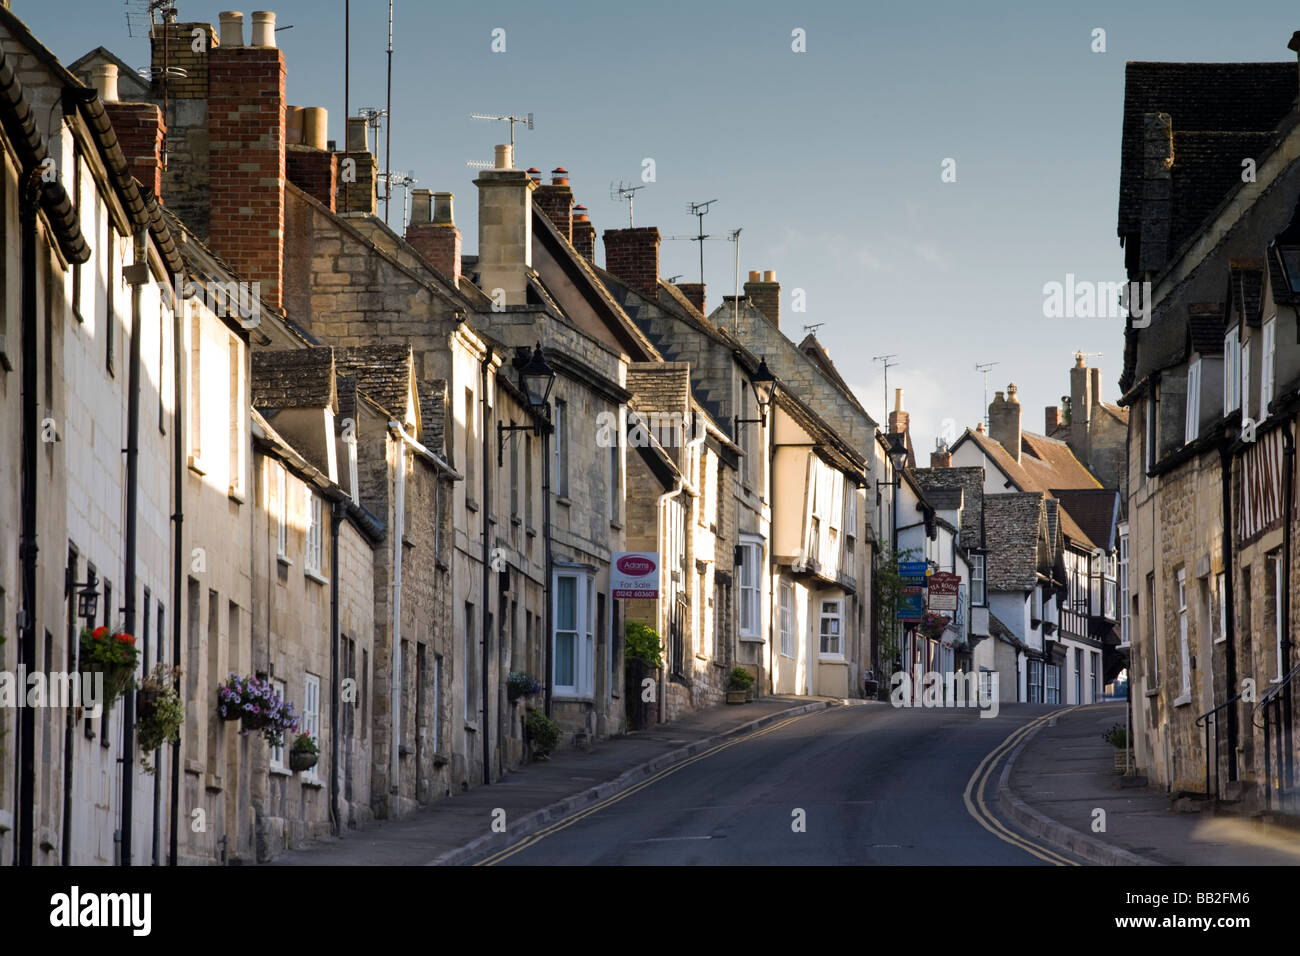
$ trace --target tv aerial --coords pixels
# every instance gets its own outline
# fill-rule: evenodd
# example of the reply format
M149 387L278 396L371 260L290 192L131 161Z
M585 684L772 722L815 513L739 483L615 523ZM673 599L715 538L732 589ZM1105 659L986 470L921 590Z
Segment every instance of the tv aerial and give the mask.
M508 122L510 126L510 144L512 151L515 144L514 129L516 123L525 124L529 130L534 129L534 114L530 112L523 116L486 114L470 114L471 119L490 121Z
M626 200L628 204L629 228L634 228L633 215L633 205L635 192L646 187L644 185L636 186L629 186L621 181L616 185L611 182L610 193L610 199L614 201L621 201Z

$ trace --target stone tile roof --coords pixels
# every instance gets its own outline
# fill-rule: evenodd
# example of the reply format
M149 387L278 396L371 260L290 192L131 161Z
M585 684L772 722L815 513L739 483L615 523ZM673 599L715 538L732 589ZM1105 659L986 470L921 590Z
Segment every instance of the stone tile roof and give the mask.
M284 409L289 408L329 408L337 410L334 351L328 347L297 349L254 350L252 354L251 390L254 408Z
M1078 460L1064 442L1028 431L1022 432L1022 459L1018 464L1000 443L986 434L968 429L954 446L968 440L974 441L995 464L1021 491L1048 491L1053 487L1076 488L1100 488L1101 484Z
M1024 591L1036 585L1042 555L1040 547L1047 532L1046 521L1045 495L1041 492L1022 492L986 496L984 500L984 520L986 540L989 550L986 565L988 588L992 591Z
M1224 345L1224 319L1222 305L1215 303L1189 305L1188 320L1188 346L1189 354L1194 353L1210 356L1222 354Z
M397 345L371 345L335 348L335 361L341 374L355 375L358 387L389 413L400 419L406 416L414 374L410 347Z
M1196 232L1198 228L1232 190L1241 184L1242 157L1262 157L1266 154L1275 135L1271 127L1266 131L1180 131L1177 114L1173 118L1174 162L1170 170L1170 213L1168 251L1171 255ZM1296 63L1289 65L1291 94L1294 98L1297 86Z
M336 375L336 385L338 400L338 410L337 415L339 423L347 419L352 419L355 424L357 413L357 380L355 375Z
M1262 258L1245 258L1230 260L1228 298L1229 308L1233 316L1243 318L1248 326L1258 327L1262 322L1261 304L1264 274L1264 263Z
M865 413L865 411L847 383L838 372L827 351L821 344L814 333L809 332L798 345L798 349L806 355L820 369L827 379L839 389L851 404ZM910 443L910 432L908 438Z
M1152 113L1169 113L1176 138L1189 133L1272 133L1294 104L1297 92L1297 70L1295 60L1287 62L1253 63L1179 63L1129 62L1126 67L1121 158L1118 234L1124 238L1141 232L1143 187L1144 115ZM1254 154L1237 152L1231 154L1232 162L1223 164L1222 175L1236 177L1232 183L1213 174L1203 180L1197 175L1184 187L1186 211L1173 213L1180 224L1192 221L1194 229L1226 194L1226 189L1240 183L1241 157ZM1220 154L1213 141L1186 139L1183 146L1202 158L1207 151ZM1239 137L1229 149L1242 149ZM1179 244L1171 234L1171 251Z
M1117 490L1055 489L1052 493L1060 502L1065 511L1091 543L1109 551L1115 544L1115 532L1119 511L1119 494Z
M447 382L441 378L420 383L418 396L420 408L421 429L420 440L422 444L436 454L445 457L445 435Z
M637 411L684 412L689 411L690 395L689 364L682 362L646 363L629 363L625 388L634 395L630 403Z

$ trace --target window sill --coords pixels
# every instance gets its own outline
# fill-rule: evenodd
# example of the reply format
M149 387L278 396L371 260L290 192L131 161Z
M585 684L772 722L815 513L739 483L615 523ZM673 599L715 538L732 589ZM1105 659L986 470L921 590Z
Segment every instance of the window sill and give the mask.
M467 510L475 512L479 511L479 506L476 500L466 497L465 506Z
M571 702L591 704L594 703L594 697L590 695L572 694L565 694L555 690L552 695L552 701L558 701Z
M818 655L818 663L828 664L832 664L844 666L848 666L848 661L841 655Z
M309 789L318 790L323 789L324 785L324 781L317 777L309 778L303 777L301 781L302 786Z
M520 518L516 515L512 515L510 519L510 523L513 527L517 528L521 526L522 522Z
M620 521L615 519L611 519L609 523L611 529L618 531L624 530L624 524Z
M530 538L535 538L537 534L537 530L529 525L525 530L525 534Z
M1227 642L1226 633L1224 636L1214 639L1213 644L1223 644Z
M749 635L741 634L738 638L739 641L749 643L755 643L760 644L765 643L765 638L759 635Z
M238 488L233 486L228 489L228 497L232 500L241 505L245 504L246 500L246 495Z
M479 729L478 724L468 721L464 721L464 730L474 733L478 733Z
M1158 682L1153 688L1145 692L1145 696L1148 698L1152 698L1156 697L1160 694L1161 688Z
M277 554L276 560L281 566L288 567L292 567L294 562L285 555L286 554L282 554Z
M286 767L278 767L272 766L269 770L269 775L276 776L291 777L294 773Z
M1189 705L1191 702L1191 696L1189 692L1176 698L1171 704L1175 707L1180 707Z
M570 498L566 496L557 496L556 500L557 504L561 505L567 508L571 506L572 502Z
M779 652L779 656L786 659L791 661L795 660L794 656L781 651Z
M194 455L190 455L187 459L187 463L189 470L200 476L205 476L207 472L198 456Z
M304 569L304 576L308 579L322 585L326 585L329 583L329 579L318 572L310 569Z

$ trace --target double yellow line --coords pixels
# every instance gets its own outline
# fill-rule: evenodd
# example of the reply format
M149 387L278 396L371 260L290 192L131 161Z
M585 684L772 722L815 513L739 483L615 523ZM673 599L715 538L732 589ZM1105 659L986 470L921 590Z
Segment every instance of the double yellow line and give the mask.
M1037 728L1075 708L1069 707L1042 715L1009 735L1002 743L985 757L970 779L965 790L964 799L967 810L984 828L998 838L1023 850L1040 859L1058 866L1078 866L1079 864L1058 853L1032 842L1003 825L989 809L986 803L984 794L986 786L996 769L1002 757Z
M517 843L479 861L475 866L490 866L503 861L548 837L635 794L694 763L737 745L777 731L793 723L815 715L828 712L829 708L794 716L778 722L768 727L717 745L695 756L669 767L640 783L546 827L524 838Z

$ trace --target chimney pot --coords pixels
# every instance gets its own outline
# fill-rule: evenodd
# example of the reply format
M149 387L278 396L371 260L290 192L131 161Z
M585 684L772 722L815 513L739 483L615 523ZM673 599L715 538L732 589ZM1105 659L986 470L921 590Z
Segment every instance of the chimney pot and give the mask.
M513 147L508 144L500 144L495 147L495 169L506 170L514 168Z
M291 105L286 107L285 119L286 139L286 145L301 145L303 141L303 108Z
M754 283L761 281L761 272L752 269L749 273L749 282Z
M454 226L454 212L453 208L454 194L450 192L437 192L432 195L434 200L432 221L438 225Z
M584 221L588 221L587 208L585 205L579 204L573 207L574 217L577 220Z
M776 274L774 270L765 270L762 275L762 282L776 282Z
M326 150L328 146L327 134L328 128L328 110L322 107L310 107L302 110L301 114L302 130L302 143L318 150Z
M219 38L220 46L228 48L239 48L243 46L243 13L238 11L224 11L219 14L219 23L220 27Z
M349 117L346 122L346 146L348 152L369 152L369 147L367 122L365 117Z
M267 11L254 11L252 15L251 46L255 48L275 48L275 25L276 17L275 13Z
M416 188L411 190L411 203L412 201L410 224L415 225L431 222L432 190L425 188Z
M567 170L562 167L558 167L552 170L552 185L569 185L569 174Z
M116 64L108 63L96 66L93 71L92 76L93 85L101 100L107 103L119 101L118 86L118 68Z

